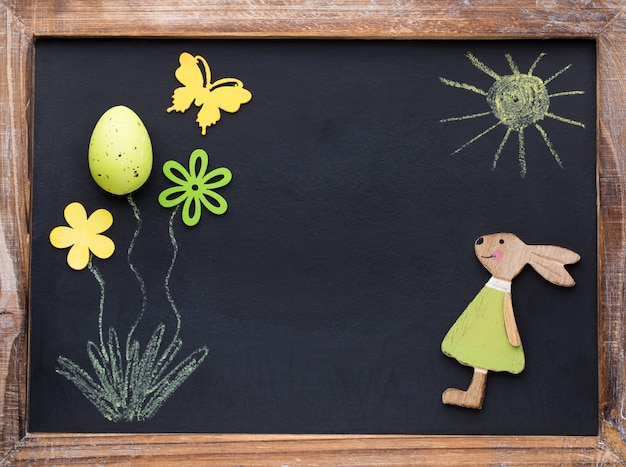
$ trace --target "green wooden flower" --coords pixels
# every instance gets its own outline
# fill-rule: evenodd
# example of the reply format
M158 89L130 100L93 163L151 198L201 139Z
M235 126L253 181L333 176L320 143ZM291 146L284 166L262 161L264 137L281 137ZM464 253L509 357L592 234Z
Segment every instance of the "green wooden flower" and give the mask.
M208 155L203 149L196 149L191 153L189 163L189 171L177 161L169 160L163 166L163 172L166 177L177 185L161 191L158 200L163 207L170 208L183 203L182 210L182 218L184 223L189 226L194 226L199 222L203 206L215 215L225 214L228 206L224 197L214 191L228 184L232 178L232 173L228 168L222 167L208 171Z

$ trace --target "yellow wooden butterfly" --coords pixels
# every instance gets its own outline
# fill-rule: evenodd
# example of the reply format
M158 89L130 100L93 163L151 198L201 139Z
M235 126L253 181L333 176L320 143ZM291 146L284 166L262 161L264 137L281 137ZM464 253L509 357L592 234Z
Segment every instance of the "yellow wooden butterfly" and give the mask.
M184 86L175 89L172 98L173 105L167 109L168 113L173 111L184 112L189 109L192 103L201 108L198 113L196 120L200 126L202 135L206 135L206 129L219 121L221 117L220 110L232 113L237 112L242 104L249 102L252 97L251 92L244 88L242 82L235 78L223 78L211 83L211 75L210 68L206 60L201 56L194 56L184 51L179 58L180 65L175 72L176 79Z

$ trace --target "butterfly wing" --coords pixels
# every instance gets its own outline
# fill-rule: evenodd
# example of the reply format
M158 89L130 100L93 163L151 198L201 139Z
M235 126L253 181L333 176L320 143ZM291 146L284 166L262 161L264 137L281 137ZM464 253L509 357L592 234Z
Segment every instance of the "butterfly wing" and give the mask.
M234 113L238 111L242 105L250 101L252 97L251 92L244 88L242 82L234 78L225 78L219 80L214 83L210 91L204 94L200 99L196 99L196 105L203 105L199 112L196 120L201 128L203 136L205 135L207 127L214 125L221 118L220 109L230 113Z
M240 80L233 78L225 78L219 80L214 83L211 89L211 96L216 102L219 108L230 113L234 113L238 111L240 106L250 101L252 97L251 92L244 88L243 84Z
M167 112L177 111L178 112L185 112L194 102L198 103L198 99L201 99L202 94L208 92L205 88L205 78L198 64L198 59L202 59L202 62L205 67L207 83L210 79L210 71L207 64L202 57L195 57L186 52L182 52L179 58L180 65L175 72L176 79L184 86L175 89L172 98L172 106L167 109Z

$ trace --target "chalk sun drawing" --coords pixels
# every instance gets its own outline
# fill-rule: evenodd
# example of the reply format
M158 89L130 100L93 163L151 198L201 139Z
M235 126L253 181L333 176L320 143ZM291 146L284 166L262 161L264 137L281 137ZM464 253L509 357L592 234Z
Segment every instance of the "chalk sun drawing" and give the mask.
M475 67L495 80L493 84L487 91L470 84L440 77L441 82L449 86L467 90L485 96L489 111L441 119L440 123L462 121L494 115L498 121L475 136L456 149L452 154L458 154L470 145L500 126L506 126L506 131L493 157L492 169L495 169L501 154L512 133L518 132L518 157L521 177L525 177L527 172L526 149L524 138L525 129L530 127L535 129L541 136L548 150L559 166L563 169L563 164L546 131L539 122L546 118L585 128L584 123L557 115L549 111L551 98L584 94L584 91L578 90L550 93L546 86L570 68L571 63L544 80L533 74L537 65L546 54L541 52L525 74L521 72L510 54L504 54L512 74L500 75L478 59L469 51L466 56Z

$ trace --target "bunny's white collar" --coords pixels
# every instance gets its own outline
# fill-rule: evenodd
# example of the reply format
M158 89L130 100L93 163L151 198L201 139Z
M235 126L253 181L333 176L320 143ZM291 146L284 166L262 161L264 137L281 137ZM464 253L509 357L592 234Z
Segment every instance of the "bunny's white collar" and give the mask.
M486 284L486 286L500 291L505 292L510 294L511 292L511 282L509 281L504 280L496 278L492 276Z

